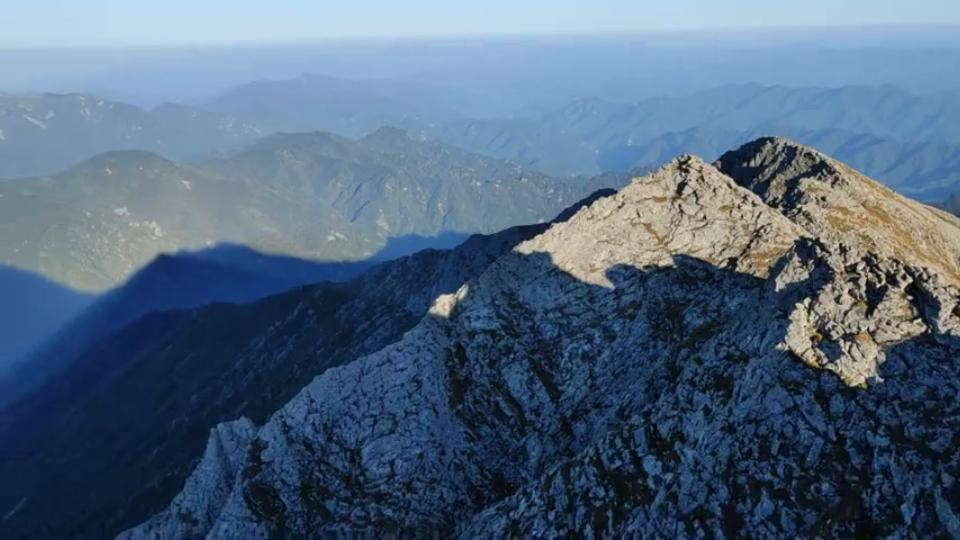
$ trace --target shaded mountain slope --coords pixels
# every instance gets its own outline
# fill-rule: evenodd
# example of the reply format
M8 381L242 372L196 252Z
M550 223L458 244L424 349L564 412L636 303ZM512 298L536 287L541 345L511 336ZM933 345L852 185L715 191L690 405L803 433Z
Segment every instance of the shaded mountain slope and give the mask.
M45 320L61 323L40 340L34 343L35 347L14 359L18 362L0 377L0 409L27 394L59 371L70 365L85 348L151 312L175 309L194 308L213 303L248 303L298 286L324 281L345 281L359 275L373 263L318 263L285 257L265 255L240 246L222 245L202 251L159 256L125 283L83 306L83 310L69 311L70 302L54 307L62 315ZM42 299L25 290L30 302L39 304ZM35 315L25 311L21 316L30 317ZM44 319L23 319L29 322Z
M452 295L440 296L424 319L395 344L319 376L262 425L243 419L217 427L209 438L224 460L209 451L168 509L124 535L125 539L208 534L211 538L266 537L276 534L430 534L468 538L516 536L821 536L958 534L956 486L960 463L952 447L960 432L957 385L960 380L960 279L947 270L957 261L960 220L901 198L809 149L770 139L729 154L720 163L736 180L697 158L682 157L516 247ZM869 234L849 230L826 216L859 219L880 210L908 221L871 220ZM909 251L878 243L897 240L906 225L923 241ZM941 262L928 258L933 249L945 249Z
M265 131L297 132L321 130L358 138L385 125L399 126L434 121L457 116L453 103L447 103L454 92L450 88L393 80L353 80L317 75L304 75L295 79L256 81L233 88L206 103L209 109L261 127Z
M545 230L546 225L512 228L492 236L474 236L452 251L429 250L377 266L350 283L310 285L245 306L218 305L190 311L173 311L150 315L92 346L67 370L31 396L17 403L0 418L0 447L5 448L0 465L0 475L11 480L0 485L0 508L18 510L0 524L5 537L100 535L116 533L155 512L182 486L203 446L212 425L244 414L262 422L320 372L395 342L422 317L435 297L455 290L520 241Z
M0 344L0 377L21 358L52 335L62 325L79 313L93 301L93 297L76 292L29 273L9 268L0 267Z

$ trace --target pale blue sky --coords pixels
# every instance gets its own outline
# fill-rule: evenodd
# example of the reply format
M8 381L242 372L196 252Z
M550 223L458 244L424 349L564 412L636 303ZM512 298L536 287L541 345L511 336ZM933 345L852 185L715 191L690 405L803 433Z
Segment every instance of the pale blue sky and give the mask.
M317 0L0 0L0 41L1 45L152 44L267 42L295 42L359 36L424 36L481 34L563 33L797 26L921 24L960 24L960 0L605 0L583 1L561 0L404 0L349 0L336 2Z

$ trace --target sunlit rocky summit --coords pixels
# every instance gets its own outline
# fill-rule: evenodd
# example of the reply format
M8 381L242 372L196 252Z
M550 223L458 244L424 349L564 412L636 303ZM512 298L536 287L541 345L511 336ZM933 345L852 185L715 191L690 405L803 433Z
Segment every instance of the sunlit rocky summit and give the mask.
M211 429L207 451L168 508L120 536L124 538L267 538L275 534L364 533L385 537L428 535L469 538L538 537L737 537L960 536L960 220L945 212L911 201L812 149L780 139L759 139L710 163L685 155L519 242L453 293L439 296L422 320L391 345L323 372L260 425L242 417Z

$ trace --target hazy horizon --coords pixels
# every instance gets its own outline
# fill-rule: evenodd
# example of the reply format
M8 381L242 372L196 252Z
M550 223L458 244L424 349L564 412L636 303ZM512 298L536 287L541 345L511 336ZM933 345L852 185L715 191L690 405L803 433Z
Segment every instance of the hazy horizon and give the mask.
M166 102L201 102L229 89L256 80L279 80L314 74L357 80L407 80L495 97L504 104L492 113L500 114L552 108L573 98L589 96L622 102L743 82L771 85L838 87L842 86L894 84L916 94L960 90L960 73L943 67L960 61L960 27L942 25L922 26L900 25L885 26L772 28L745 30L718 29L691 31L611 32L588 34L458 36L454 37L333 38L311 42L232 45L198 45L65 47L52 44L41 47L0 47L0 93L85 93L147 107Z
M0 539L13 538L537 538L960 537L960 127L960 3L956 0L594 0L435 0L326 2L311 0L0 0L0 193Z
M601 0L585 8L582 3L569 0L553 2L510 2L506 0L454 4L420 0L399 4L381 0L364 0L347 4L306 3L299 0L281 0L267 4L251 1L213 0L201 3L182 0L131 3L118 0L99 0L69 5L53 0L37 0L5 6L4 34L0 37L0 47L223 45L314 42L319 40L421 37L594 34L675 31L679 32L748 29L932 25L939 26L960 24L960 5L946 0L918 0L908 5L897 1L855 0L839 3L826 0L809 0L801 5L757 0L735 0L721 4L697 0L676 0L668 4L645 1ZM110 13L109 24L105 24L104 13Z

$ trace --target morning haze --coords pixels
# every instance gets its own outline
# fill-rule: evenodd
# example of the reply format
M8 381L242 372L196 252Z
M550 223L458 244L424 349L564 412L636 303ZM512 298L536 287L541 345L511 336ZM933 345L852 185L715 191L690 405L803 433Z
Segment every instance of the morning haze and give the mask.
M197 538L835 538L960 536L960 164L960 9L954 1L708 1L394 2L36 0L3 6L0 39L0 538L166 539Z

